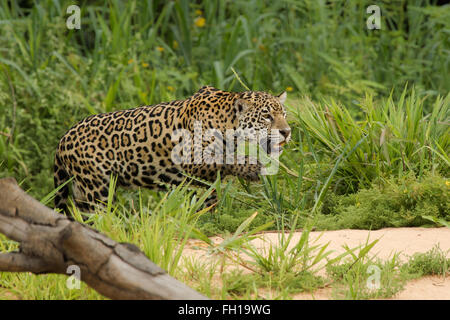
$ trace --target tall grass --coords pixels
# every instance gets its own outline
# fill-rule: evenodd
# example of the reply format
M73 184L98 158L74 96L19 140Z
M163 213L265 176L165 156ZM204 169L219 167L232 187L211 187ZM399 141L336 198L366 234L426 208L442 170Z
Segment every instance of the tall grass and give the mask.
M303 129L303 133L308 135L317 146L316 151L335 159L342 154L346 148L355 146L360 143L358 147L338 169L338 175L346 186L354 191L359 187L367 187L377 178L386 178L392 176L401 176L413 172L420 178L426 170L447 175L450 162L448 155L450 144L450 95L443 97L436 97L432 105L431 113L425 113L423 109L424 99L418 97L413 88L408 95L406 87L398 100L393 100L392 95L381 101L376 101L368 94L360 104L362 114L359 120L352 116L348 109L331 99L320 103L314 103L307 98L300 103L302 107L290 109L296 116L295 121L298 127Z

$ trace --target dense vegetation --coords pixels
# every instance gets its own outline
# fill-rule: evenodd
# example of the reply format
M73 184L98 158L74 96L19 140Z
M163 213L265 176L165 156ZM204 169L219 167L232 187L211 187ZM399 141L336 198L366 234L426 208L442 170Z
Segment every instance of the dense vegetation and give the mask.
M88 115L187 97L206 84L227 90L242 91L246 87L276 93L288 91L288 119L293 131L293 140L280 158L280 173L251 184L235 179L215 182L220 201L215 213L207 212L199 216L180 205L195 196L186 188L167 193L144 190L138 192L120 191L116 202L104 210L121 218L120 223L93 216L96 227L121 241L142 241L143 233L135 233L137 220L144 226L159 221L162 230L151 229L145 236L171 242L171 236L160 236L166 222L190 226L189 232L202 239L206 235L235 231L247 221L251 228L297 228L309 223L320 229L353 228L380 228L390 226L448 225L450 214L449 150L450 146L450 53L450 7L431 0L400 0L381 2L381 30L368 30L366 9L374 1L318 1L314 0L252 1L245 0L221 1L81 1L81 29L68 30L66 9L73 1L0 1L0 177L14 176L29 193L51 205L53 156L60 137L77 121ZM150 257L171 271L179 260L164 261L156 241L151 248L139 242ZM171 214L171 219L158 221L142 217L151 212ZM196 198L189 204L198 209Z

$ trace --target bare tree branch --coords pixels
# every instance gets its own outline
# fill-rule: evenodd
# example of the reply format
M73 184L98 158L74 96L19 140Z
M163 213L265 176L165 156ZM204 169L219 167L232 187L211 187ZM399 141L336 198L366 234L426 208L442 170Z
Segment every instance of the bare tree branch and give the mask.
M26 194L17 184L13 178L0 179L0 232L9 238L20 243L20 252L0 253L0 271L17 272L31 272L36 274L49 273L66 274L68 267L72 265L79 266L81 273L81 280L100 293L112 299L205 299L207 298L182 283L171 277L163 270L152 262L133 244L118 243L93 229L87 226L71 220L67 217L57 213Z

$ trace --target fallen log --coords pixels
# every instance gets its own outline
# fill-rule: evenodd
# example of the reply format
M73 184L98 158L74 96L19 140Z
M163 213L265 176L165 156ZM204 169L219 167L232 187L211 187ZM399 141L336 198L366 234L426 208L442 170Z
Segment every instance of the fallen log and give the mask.
M118 243L86 225L73 221L66 216L57 213L25 193L17 184L16 180L12 178L0 179L0 232L9 238L20 243L20 251L14 252L0 253L0 272L31 272L35 274L55 273L68 275L68 270L75 269L79 270L80 280L106 297L113 299L206 299L206 297L173 278L151 261L135 245L124 243Z

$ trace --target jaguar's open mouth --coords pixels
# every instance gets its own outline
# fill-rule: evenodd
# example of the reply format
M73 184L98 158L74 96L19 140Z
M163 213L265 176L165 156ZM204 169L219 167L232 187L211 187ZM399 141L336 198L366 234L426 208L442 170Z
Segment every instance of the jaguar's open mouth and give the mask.
M266 153L270 155L273 154L281 154L282 150L283 152L283 147L286 143L286 140L281 141L281 142L274 141L271 139L267 139L269 140L264 140L262 141L261 146Z

